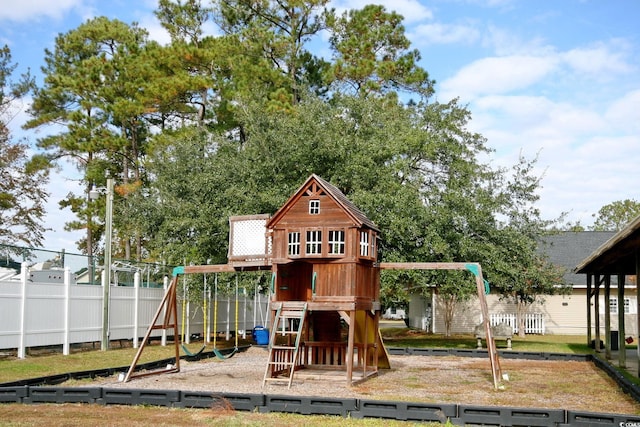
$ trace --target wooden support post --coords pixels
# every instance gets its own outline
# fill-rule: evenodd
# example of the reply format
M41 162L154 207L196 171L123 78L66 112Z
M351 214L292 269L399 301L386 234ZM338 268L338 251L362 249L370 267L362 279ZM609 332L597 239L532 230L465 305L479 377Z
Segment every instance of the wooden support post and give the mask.
M592 322L591 309L592 287L592 275L587 273L587 292L586 296L587 330L587 346L590 346L592 338Z
M604 299L605 308L605 356L608 361L611 357L611 326L610 303L610 293L611 275L607 273L604 277L605 291L605 301Z
M618 356L619 367L626 368L626 360L625 321L624 298L625 275L618 272L617 279L618 312L618 338L619 358Z
M481 310L485 329L487 348L489 355L494 384L494 388L498 389L502 380L502 373L495 343L492 334L490 323L488 307L486 299L484 279L483 278L480 265L476 265L479 273L475 275L478 295L480 302Z
M368 359L369 335L368 333L369 329L369 314L367 311L363 311L363 318L365 323L364 326L363 342L364 346L362 355L358 355L363 358L363 374L362 379L366 378L367 367Z
M347 378L347 385L350 386L352 385L353 371L354 347L355 338L356 316L356 310L350 310L349 313L350 322L349 325L348 340L347 357L347 370L346 374Z
M595 277L595 282L594 299L595 297L594 306L595 328L594 349L596 352L600 352L600 346L601 341L600 334L600 315L599 317L600 309L599 296L600 280L600 276L596 274Z

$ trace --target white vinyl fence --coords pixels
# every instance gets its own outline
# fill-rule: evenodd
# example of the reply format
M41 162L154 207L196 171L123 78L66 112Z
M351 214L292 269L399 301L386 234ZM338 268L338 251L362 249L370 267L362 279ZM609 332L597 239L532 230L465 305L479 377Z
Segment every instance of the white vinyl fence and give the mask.
M19 281L0 281L0 349L17 349L19 358L24 358L29 347L62 345L64 355L69 354L69 348L71 344L101 341L103 328L103 286L73 284L69 268L64 270L64 284L33 283L29 279L29 269L24 262ZM184 318L186 342L193 333L209 338L209 332L216 331L230 336L232 330L246 336L256 325L265 325L267 314L267 298L258 295L254 298L238 297L237 311L234 297L219 298L217 306L217 319L213 319L213 301L209 298L207 312L207 334L204 329L203 307L192 303L186 305L186 311L182 312L183 302L178 301L178 321L181 331ZM162 300L165 290L158 288L140 288L140 274L136 274L134 287L112 286L110 290L108 331L110 340L132 340L135 347L146 332ZM151 337L161 337L164 345L166 341L163 330L155 330Z
M524 319L525 334L545 334L545 326L544 315L541 313L526 313ZM490 325L494 326L501 323L506 323L511 327L514 333L518 333L518 323L516 314L506 313L490 313Z

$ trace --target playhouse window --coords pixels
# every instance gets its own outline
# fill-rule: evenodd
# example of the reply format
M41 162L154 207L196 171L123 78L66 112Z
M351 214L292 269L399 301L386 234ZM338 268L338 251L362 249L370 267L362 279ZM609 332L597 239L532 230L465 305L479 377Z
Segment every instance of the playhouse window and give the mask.
M345 234L344 230L329 230L328 239L328 243L329 247L328 250L329 254L335 255L344 254L345 252Z
M314 215L318 215L320 212L320 200L314 199L309 201L309 214Z
M306 233L306 255L319 255L323 252L321 250L322 234L321 230L308 230Z
M300 255L300 232L289 232L288 237L288 255L292 256L296 256Z
M369 256L369 233L366 231L361 231L360 234L360 256L367 257Z

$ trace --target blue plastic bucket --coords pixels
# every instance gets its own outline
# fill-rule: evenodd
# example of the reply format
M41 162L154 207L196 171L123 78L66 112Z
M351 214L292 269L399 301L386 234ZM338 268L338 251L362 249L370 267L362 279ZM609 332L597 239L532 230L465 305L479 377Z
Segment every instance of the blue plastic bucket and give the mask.
M266 329L262 326L256 326L253 330L253 338L257 345L268 345L269 341L269 334L268 329Z

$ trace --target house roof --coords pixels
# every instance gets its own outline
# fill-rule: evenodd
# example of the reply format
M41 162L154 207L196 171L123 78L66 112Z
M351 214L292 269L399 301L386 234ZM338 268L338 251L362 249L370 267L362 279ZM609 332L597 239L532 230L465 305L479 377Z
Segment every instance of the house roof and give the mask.
M364 226L379 232L379 230L373 221L372 221L344 195L344 193L335 186L322 178L316 174L312 174L293 194L287 201L271 218L267 225L269 227L278 222L283 215L288 211L293 201L299 197L313 180L332 198L359 227Z
M580 286L584 285L585 281L584 277L575 273L574 268L577 264L614 235L616 232L600 231L584 231L580 232L563 232L545 236L541 239L540 252L544 253L552 263L565 268L564 278L567 283Z
M575 268L576 273L588 274L613 274L636 275L636 260L638 252L640 249L640 215L625 227L614 235L581 261Z

